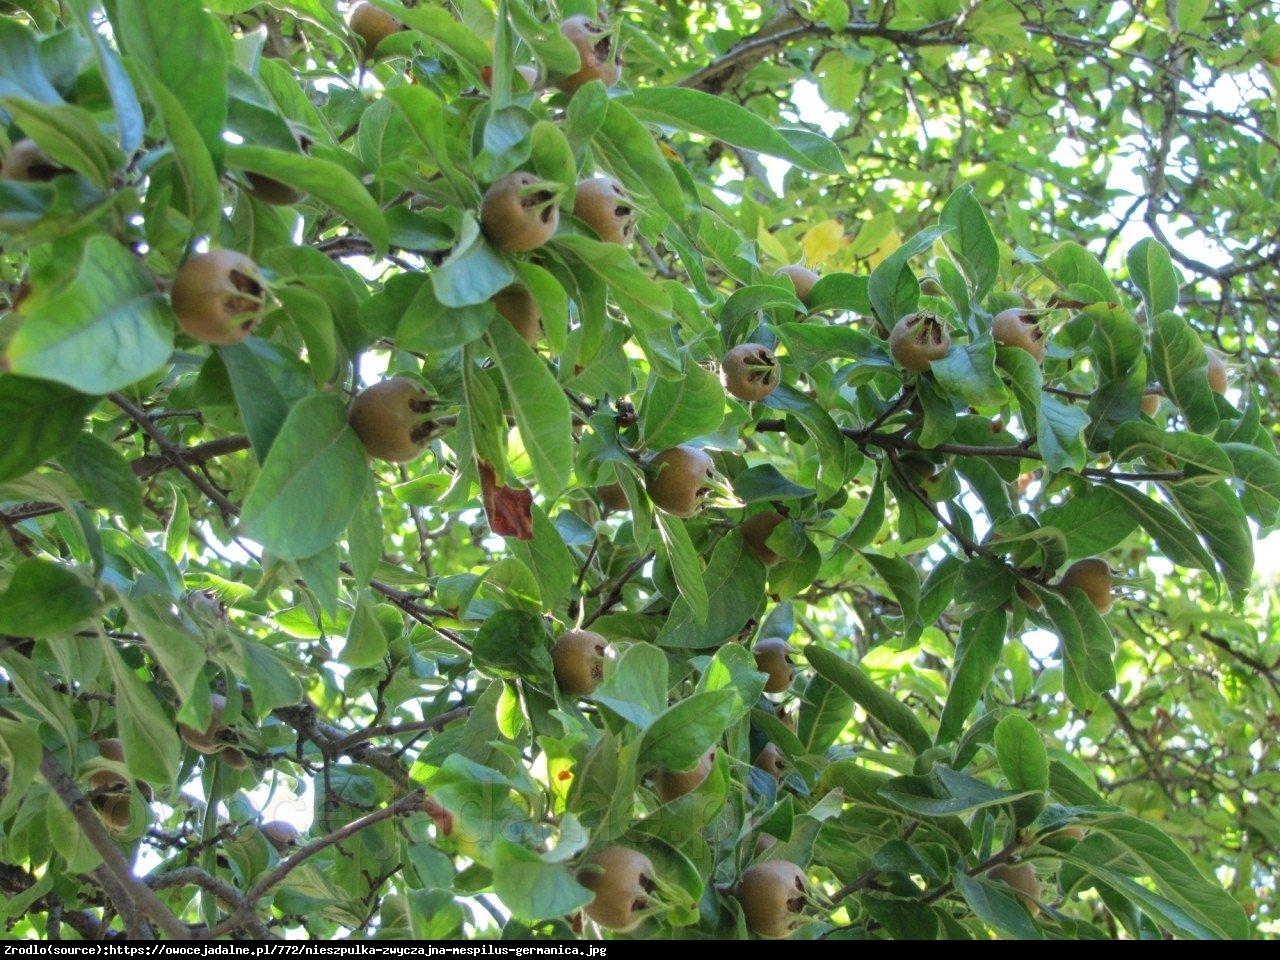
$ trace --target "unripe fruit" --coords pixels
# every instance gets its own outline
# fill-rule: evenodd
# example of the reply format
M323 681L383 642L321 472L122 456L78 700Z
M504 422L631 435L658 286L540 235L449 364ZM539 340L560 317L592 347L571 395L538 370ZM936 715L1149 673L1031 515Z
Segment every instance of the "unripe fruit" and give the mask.
M587 223L603 241L625 245L630 240L635 224L635 210L627 193L620 183L612 177L599 176L581 180L577 183L573 211L574 215Z
M536 345L542 335L541 314L532 296L526 288L516 285L503 289L491 299L499 314L508 320L519 335L531 346Z
M1157 393L1144 393L1141 399L1141 407L1142 413L1148 416L1154 416L1159 409L1160 401L1160 395Z
M393 377L366 388L355 398L348 420L370 456L390 462L406 462L415 458L423 451L436 426L430 418L432 402L428 393L420 384L404 377Z
M763 400L775 390L780 381L780 369L777 359L770 349L758 343L745 343L728 350L721 363L721 381L727 391L736 398L749 402Z
M602 507L608 512L621 512L629 509L630 505L624 488L619 483L611 483L600 486L597 490Z
M402 22L384 11L365 2L359 2L351 11L349 18L349 25L352 31L359 36L364 50L365 56L371 58L375 55L377 46L389 36L406 28Z
M32 139L22 139L13 144L0 165L0 179L22 182L47 182L59 175L69 172L52 161Z
M218 345L233 345L241 342L257 328L264 311L264 288L258 268L252 259L236 251L225 249L218 249L190 257L181 267L175 276L171 292L172 306L180 326L185 333L198 341Z
M793 662L790 655L792 650L785 641L777 639L767 639L756 644L752 651L756 664L756 670L768 674L769 678L764 688L766 693L779 693L790 689L794 673Z
M559 32L577 48L581 63L578 71L558 81L556 86L564 92L571 94L592 80L600 79L607 89L621 79L622 57L614 52L614 39L611 33L588 17L580 15L567 18L561 24Z
M542 246L555 232L559 223L559 211L557 199L550 191L539 186L540 181L534 174L521 171L507 175L494 183L485 192L480 211L480 221L485 236L498 248L507 252L527 252Z
M1001 345L1019 348L1029 353L1039 362L1043 361L1047 348L1048 340L1035 315L1018 308L1011 308L996 314L992 321L991 329L994 340Z
M607 654L608 642L602 635L588 630L570 630L561 635L552 649L552 657L556 682L562 691L573 696L587 696L599 686L603 679L603 665Z
M741 528L746 546L750 552L766 566L773 566L783 558L766 544L773 531L785 518L774 511L765 511L751 516L742 523Z
M782 939L790 936L800 924L802 912L807 902L807 884L804 872L792 862L772 860L753 864L744 871L734 894L741 904L748 929L764 939Z
M932 362L947 356L951 348L950 334L941 318L930 313L918 312L901 317L891 332L890 339L891 354L897 363L908 370L919 373L929 370Z
M1228 384L1228 372L1222 357L1215 351L1211 349L1206 349L1208 383L1213 391L1220 394L1225 394Z
M620 846L609 846L586 858L577 875L578 883L595 893L595 899L584 908L587 915L601 927L615 931L627 931L638 925L642 914L650 905L649 896L655 888L655 872L649 859L636 851Z
M664 767L657 768L653 774L653 787L661 801L665 804L693 792L707 779L713 767L715 758L715 747L701 756L696 765L689 771L674 771Z
M192 748L203 754L210 755L218 753L223 746L216 738L218 733L222 728L221 720L226 708L226 698L216 693L210 695L211 713L209 724L203 732L184 724L179 723L179 730L182 737Z
M1072 564L1064 573L1059 582L1060 587L1077 587L1085 592L1091 603L1100 614L1106 614L1112 607L1112 596L1111 592L1112 574L1108 564L1100 558L1087 558Z
M799 264L791 264L781 267L775 271L774 276L786 276L792 281L797 299L804 302L814 286L820 278L817 273Z
M759 753L754 760L754 766L766 772L776 780L780 780L789 766L777 746L769 742Z
M709 490L706 485L713 468L712 459L703 450L682 445L660 452L651 461L646 486L650 498L657 507L672 515L685 518L695 516Z
M1001 864L991 869L988 873L989 878L1006 883L1016 891L1032 916L1038 915L1040 911L1036 901L1040 893L1040 886L1036 876L1034 865L1029 862L1015 865Z
M284 852L298 845L299 831L294 825L285 821L274 820L264 823L260 828L265 837L280 854Z

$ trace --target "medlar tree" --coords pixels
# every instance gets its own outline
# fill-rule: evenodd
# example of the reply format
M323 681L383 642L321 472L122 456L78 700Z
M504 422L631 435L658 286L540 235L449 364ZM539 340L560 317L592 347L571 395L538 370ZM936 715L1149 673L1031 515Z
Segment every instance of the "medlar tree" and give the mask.
M244 0L25 0L0 14L0 223L5 310L0 333L0 876L10 933L20 937L736 938L1243 937L1270 921L1280 827L1274 816L1277 647L1271 587L1253 579L1253 542L1280 510L1270 347L1277 267L1276 128L1269 101L1280 37L1261 4L786 3Z

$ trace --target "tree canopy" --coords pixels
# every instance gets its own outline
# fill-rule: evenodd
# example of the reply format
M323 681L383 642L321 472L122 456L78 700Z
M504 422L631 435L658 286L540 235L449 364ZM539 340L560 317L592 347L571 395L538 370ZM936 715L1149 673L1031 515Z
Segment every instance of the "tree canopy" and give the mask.
M19 0L0 9L0 882L8 933L25 938L770 938L823 939L1246 938L1275 934L1280 663L1275 584L1253 550L1280 515L1274 349L1280 209L1280 29L1267 2L761 2L537 0Z

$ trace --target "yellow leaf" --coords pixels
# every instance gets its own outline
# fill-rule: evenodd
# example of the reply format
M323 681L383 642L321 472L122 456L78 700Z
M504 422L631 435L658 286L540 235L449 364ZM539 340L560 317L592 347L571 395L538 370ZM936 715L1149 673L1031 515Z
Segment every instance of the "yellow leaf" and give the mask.
M869 266L873 269L888 256L902 245L901 236L896 230L892 230L881 244L868 258Z
M843 228L839 222L832 219L828 219L810 228L801 241L806 261L812 266L817 267L822 265L847 243Z
M757 241L763 254L769 259L784 263L790 262L790 257L782 243L767 229L762 217L758 220Z

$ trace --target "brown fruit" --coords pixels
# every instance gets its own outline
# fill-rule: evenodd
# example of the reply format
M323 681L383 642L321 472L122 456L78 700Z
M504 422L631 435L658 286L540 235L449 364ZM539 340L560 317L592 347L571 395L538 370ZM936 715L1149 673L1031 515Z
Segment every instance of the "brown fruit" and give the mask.
M1207 348L1206 352L1208 381L1212 390L1217 393L1222 394L1226 392L1228 384L1228 372L1222 357L1215 351Z
M775 271L774 276L786 276L792 281L797 299L805 302L813 287L820 278L817 273L799 264L791 264L782 267Z
M211 705L211 714L209 724L203 732L184 724L179 724L179 730L182 737L192 748L203 754L210 755L218 753L222 748L222 744L217 740L217 735L222 728L222 718L226 708L226 698L216 693L210 695Z
M365 2L359 2L351 11L349 17L349 27L360 39L366 58L373 57L379 44L389 36L406 28L402 22L384 11Z
M558 81L555 85L564 92L571 94L593 80L600 79L607 89L620 79L623 61L620 53L615 51L615 40L612 33L586 16L579 15L567 18L561 24L559 32L577 48L580 59L580 67L578 71Z
M700 509L702 502L709 490L707 482L713 469L713 461L704 451L693 447L682 445L660 452L650 462L646 485L647 493L657 507L672 515L685 518L694 516Z
M802 914L807 902L807 882L804 872L793 863L780 860L770 860L752 864L744 871L734 894L741 904L748 929L764 939L783 939L790 936L802 921Z
M621 512L629 509L630 505L624 488L619 483L610 483L598 487L597 491L602 507L608 512Z
M904 368L919 373L929 370L932 362L947 356L951 348L951 338L943 320L934 314L919 312L903 316L891 330L890 340L891 353L895 361Z
M1016 891L1032 916L1038 915L1040 911L1037 902L1040 892L1040 886L1032 863L1023 863L1018 865L1001 864L988 871L988 877L1005 883Z
M264 286L257 266L252 259L236 251L225 249L218 249L190 257L181 267L175 276L171 292L172 306L181 329L194 340L217 345L233 345L241 342L257 328L264 311Z
M1029 353L1039 362L1043 362L1047 348L1048 340L1035 315L1018 308L1010 308L996 314L992 321L991 329L994 340L1004 346L1019 348Z
M502 178L491 185L485 193L480 210L480 221L485 236L498 248L507 252L527 252L542 246L555 232L559 223L558 197L548 189L549 184L539 180L534 174L520 171Z
M603 241L625 245L630 239L635 226L636 213L629 196L619 182L612 177L598 176L581 180L577 183L573 211L574 215L587 223Z
M0 165L0 179L24 182L47 182L59 175L69 172L52 161L32 139L22 139L13 144Z
M504 289L494 296L492 300L498 313L509 321L518 334L531 346L536 346L542 334L541 314L532 296L526 288L516 285Z
M1141 402L1141 409L1143 414L1150 417L1155 415L1159 408L1160 402L1160 394L1149 392L1142 395Z
M430 418L432 402L426 390L415 381L402 377L392 377L363 389L353 403L349 417L350 423L371 457L391 462L407 462L421 454L435 430L435 423Z
M263 823L260 829L264 835L278 853L282 853L298 845L299 831L294 825L285 821L274 820Z
M728 350L721 363L721 381L728 393L741 400L750 402L763 400L775 390L780 381L780 369L777 359L770 349L758 343L745 343Z
M1034 610L1038 610L1042 607L1043 603L1040 597L1035 592L1020 581L1015 585L1015 592L1019 599L1023 601L1028 607Z
M218 759L229 767L236 770L243 770L247 769L251 766L251 762L247 756L239 749L232 747L225 747L218 752Z
M715 757L715 747L703 754L693 769L686 771L673 771L663 767L657 768L653 774L653 787L661 801L665 804L691 793L704 783L713 768Z
M295 204L302 198L302 194L294 188L278 180L256 173L246 172L245 176L249 183L251 192L255 199L270 205L287 206Z
M773 566L783 558L766 544L773 531L785 518L774 511L764 511L747 518L741 525L743 536L748 550L766 566Z
M107 738L98 742L98 750L101 757L110 761L123 763L125 760L122 741L117 738Z
M92 803L109 829L115 832L127 831L132 825L134 816L134 803L127 778L112 770L101 769L89 774L88 783L91 791L99 794L92 798ZM120 763L125 762L122 742L114 737L100 741L97 746L100 756L107 760ZM143 781L136 781L139 791L148 803L152 797L150 785Z
M556 682L562 691L573 696L587 696L599 686L603 679L603 664L607 655L608 641L600 634L586 630L568 630L558 638L552 650L552 657Z
M766 772L776 780L781 780L789 766L782 754L775 744L767 743L754 760L754 766Z
M649 859L638 852L622 846L609 846L586 858L577 874L577 881L595 894L595 899L584 908L587 915L601 927L616 931L627 931L637 926L650 904L650 895L655 888L655 872Z
M514 66L514 72L523 79L525 86L529 89L534 89L538 86L539 74L537 68L531 65L520 64ZM486 87L491 88L493 69L487 65L481 68L481 79ZM519 89L519 84L514 85Z
M777 639L767 639L756 644L752 650L758 671L768 674L769 678L764 689L766 693L782 693L790 688L794 673L793 662L790 655L792 650L785 641Z
M1053 836L1077 842L1082 841L1085 837L1085 829L1075 826L1069 826L1055 832Z
M1064 573L1059 582L1060 587L1077 587L1084 591L1095 608L1100 614L1106 614L1112 608L1112 573L1108 564L1100 558L1087 558L1072 564Z

